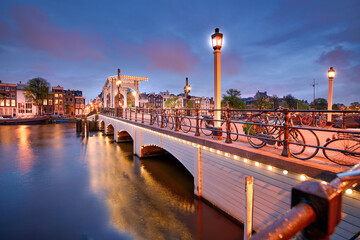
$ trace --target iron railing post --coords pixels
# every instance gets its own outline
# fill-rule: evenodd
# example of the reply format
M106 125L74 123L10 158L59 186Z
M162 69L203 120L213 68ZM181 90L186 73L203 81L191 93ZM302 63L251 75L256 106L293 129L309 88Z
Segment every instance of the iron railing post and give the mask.
M286 108L282 110L285 116L285 122L283 127L284 135L283 146L283 150L281 154L283 156L290 157L289 140L289 110L290 109Z
M226 111L227 115L226 128L226 132L227 136L225 142L231 144L232 142L231 136L230 125L231 121L230 123L231 119L231 112L229 108L227 108L227 113Z
M200 136L199 125L199 111L200 111L198 107L196 109L196 127L195 136Z
M137 122L137 107L135 105L135 122Z
M163 108L160 110L161 114L161 126L159 127L164 128L164 115L165 111Z
M151 107L150 112L150 125L153 125L153 110Z
M142 119L141 123L144 123L144 113L145 109L143 107L142 110Z
M125 119L127 119L127 108L123 109L125 110Z
M175 131L179 131L179 116L178 109L176 109L175 112Z
M343 112L343 119L342 128L345 129L346 129L346 124L345 119L346 121L345 116L345 112Z
M129 108L129 119L131 122L132 119L131 108Z

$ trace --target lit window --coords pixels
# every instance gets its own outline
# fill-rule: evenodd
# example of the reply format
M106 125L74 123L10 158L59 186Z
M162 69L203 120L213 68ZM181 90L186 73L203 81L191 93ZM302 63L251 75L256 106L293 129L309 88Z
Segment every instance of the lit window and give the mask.
M8 98L6 101L6 106L10 106L10 100Z
M15 100L11 100L11 106L16 107L16 101Z
M58 99L55 99L55 104L58 104Z
M58 96L58 94L56 92L55 95L56 99Z

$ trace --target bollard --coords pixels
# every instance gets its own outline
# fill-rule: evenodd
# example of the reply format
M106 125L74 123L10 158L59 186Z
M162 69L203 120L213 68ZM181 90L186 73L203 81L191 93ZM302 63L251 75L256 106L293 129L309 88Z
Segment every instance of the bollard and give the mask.
M246 240L250 239L252 234L253 216L253 177L245 177L245 212L244 231L244 240Z

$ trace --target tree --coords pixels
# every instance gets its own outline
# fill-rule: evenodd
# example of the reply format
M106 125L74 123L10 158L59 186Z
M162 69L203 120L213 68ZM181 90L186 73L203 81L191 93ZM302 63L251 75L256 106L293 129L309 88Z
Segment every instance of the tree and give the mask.
M303 101L299 100L297 100L297 109L300 110L309 110L309 106Z
M128 88L127 91L127 105L130 106L135 106L135 96L133 94L132 90Z
M221 104L223 107L228 106L231 108L241 109L245 109L247 108L246 103L240 100L241 92L235 89L230 89L226 91L226 94L223 94L223 99L221 103Z
M173 96L175 97L168 98L165 102L165 107L168 108L172 108L179 107L181 106L181 102L177 100L180 98L177 96Z
M42 108L44 100L48 98L49 92L50 84L46 79L38 77L39 78L34 78L30 80L26 83L29 85L25 88L25 97L27 101L31 101L35 105L38 107L39 114L42 115Z
M297 109L298 104L297 103L297 99L290 94L286 96L285 96L284 100L288 108L293 109Z
M351 103L349 108L352 110L359 110L360 106L360 103L358 102L355 102Z
M254 101L253 106L256 109L262 110L260 109L268 109L272 108L272 104L269 102L268 102L266 97L264 96L260 96Z
M318 110L325 110L327 109L328 103L326 99L322 98L319 98L315 99L315 108L314 106L314 102L311 103L310 106L315 109Z
M270 102L272 102L273 108L274 109L279 108L280 106L280 101L277 95L272 95L274 96L270 97Z

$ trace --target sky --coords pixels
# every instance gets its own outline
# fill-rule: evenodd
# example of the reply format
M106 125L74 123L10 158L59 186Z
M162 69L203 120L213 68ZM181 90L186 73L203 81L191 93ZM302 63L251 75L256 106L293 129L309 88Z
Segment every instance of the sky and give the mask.
M267 95L276 95L281 97L291 93L295 98L313 101L313 80L317 83L315 90L316 98L321 97L327 99L328 89L327 72L331 66L335 69L333 103L342 103L348 105L352 102L360 102L360 1L356 0L341 1L335 0L258 0L254 1L172 0L133 0L129 1L121 0L64 0L60 1L36 0L31 1L9 0L0 0L0 80L11 83L26 82L35 77L42 77L48 80L53 87L59 85L67 89L80 89L88 100L96 97L101 91L107 77L117 75L117 69L121 68L121 74L149 78L148 82L140 82L140 92L158 92L167 90L176 94L183 92L186 76L192 88L190 95L212 97L214 93L214 58L210 40L215 28L220 28L220 32L224 34L224 42L221 55L221 87L222 93L231 88L241 90L241 97L254 96L257 91L267 91Z

